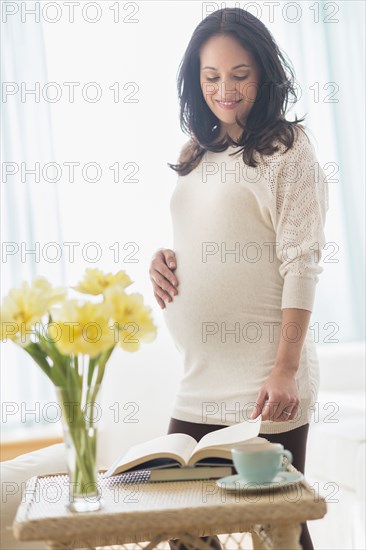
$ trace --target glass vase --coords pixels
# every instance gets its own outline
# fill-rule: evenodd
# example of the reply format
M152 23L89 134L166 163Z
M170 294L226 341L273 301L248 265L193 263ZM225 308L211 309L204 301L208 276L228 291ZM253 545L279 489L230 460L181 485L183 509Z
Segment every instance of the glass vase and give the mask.
M61 417L66 454L66 458L69 480L69 501L67 506L71 512L94 512L101 509L104 503L99 490L97 479L97 438L98 434L97 422L101 415L101 408L97 400L101 387L100 383L86 387L84 393L73 385L63 386L55 386L56 396L61 409Z

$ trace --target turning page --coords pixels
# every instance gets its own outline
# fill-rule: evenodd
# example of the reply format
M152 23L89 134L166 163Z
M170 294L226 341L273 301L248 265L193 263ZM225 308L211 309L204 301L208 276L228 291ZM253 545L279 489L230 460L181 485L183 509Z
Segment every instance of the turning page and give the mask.
M259 415L255 420L249 420L209 433L204 436L196 446L194 450L194 454L203 448L237 444L258 436L260 428L262 415ZM259 439L256 443L260 443Z

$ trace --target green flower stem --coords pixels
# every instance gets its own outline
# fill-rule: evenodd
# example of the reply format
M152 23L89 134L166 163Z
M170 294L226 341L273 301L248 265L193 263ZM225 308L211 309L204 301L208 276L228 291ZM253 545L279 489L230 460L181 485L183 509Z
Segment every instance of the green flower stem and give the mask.
M38 343L32 343L27 346L24 349L33 359L41 368L52 382L56 385L60 386L64 385L64 379L62 373L56 368L52 368L47 361L47 355Z
M115 344L114 346L110 348L102 354L101 361L100 359L100 364L102 364L104 368L112 353L116 346Z
M88 387L87 400L87 402L91 402L94 403L96 398L96 395L98 391L98 385L100 385L100 382L98 381L99 375L99 371L97 381L95 384L95 385ZM93 392L92 389L92 388L94 388Z
M53 363L51 370L54 377L56 381L55 383L60 384L60 380L64 377L66 373L67 363L67 357L61 354L58 350L54 343L49 341L36 329L36 333L39 339L39 344L34 344L37 345L49 356Z
M88 375L88 389L90 386L92 381L95 368L97 365L101 354L100 354L93 358L90 358L89 364Z
M86 485L91 484L95 487L89 487L89 492L94 493L96 484L95 471L95 463L96 457L95 453L96 447L95 436L92 437L91 446L89 442L88 428L83 417L81 408L76 406L76 411L73 409L75 416L70 418L66 416L65 422L67 426L76 454L76 458L72 482L77 484L73 489L74 494L85 494ZM64 402L73 402L74 391L72 386L62 387L62 398Z
M81 409L81 401L83 386L83 375L85 376L85 368L79 376L78 372L79 358L75 355L73 356L75 368L72 369L72 374L76 382L72 385L71 389L80 404L80 409L77 410L80 415L79 420L83 427L83 429L80 433L76 432L74 439L79 439L81 446L81 455L87 458L86 466L89 471L89 476L87 479L87 483L96 483L95 474L96 448L96 433L89 437L88 430L88 422L90 422L83 417L83 412ZM83 473L77 461L75 467L75 479L81 485L85 484L85 477L83 480ZM86 403L94 402L95 398L97 387L95 391L92 400L90 394L90 384L87 385L87 394ZM84 362L86 359L84 356L83 358Z
M68 438L75 454L75 461L73 465L70 464L71 490L73 495L81 497L97 492L96 463L97 439L97 431L89 435L89 423L93 427L94 417L86 421L81 405L83 388L86 372L79 373L79 358L77 354L66 356L60 353L53 342L48 341L43 335L38 332L39 342L30 344L25 348L28 353L37 363L54 384L62 388L62 402L69 403L70 409L69 413L63 405L65 417L64 423ZM113 349L108 352L99 354L96 358L89 358L89 365L87 381L87 396L86 403L94 403L99 386L91 386L94 370L98 367L97 384L101 383L104 373L105 365ZM47 362L49 357L52 362L52 366Z
M48 340L36 329L36 333L39 338L39 343L40 345L50 357L54 363L60 366L64 371L66 357L59 352L54 342Z
M85 429L76 431L72 436L73 440L77 439L80 446L79 456L75 463L74 478L72 481L77 484L75 489L74 487L74 493L83 495L96 492L97 481L95 473L95 466L96 456L94 452L96 446L94 442L95 436L89 436L86 427Z
M74 354L72 355L73 361L73 372L75 383L77 384L77 388L81 391L82 391L82 386L83 374L79 375L79 361L78 354Z
M90 372L90 366L89 364L88 387L88 391L87 398L90 402L94 402L96 397L97 388L98 384L101 385L104 375L106 364L110 357L115 347L115 345L108 350L97 356L97 358L93 360L93 371L91 376L89 378ZM98 372L97 377L95 384L95 388L94 392L91 392L90 383L92 379L92 376L96 367L98 368Z
M75 354L71 356L70 365L70 371L71 377L70 382L72 390L75 392L75 396L80 398L80 403L81 401L82 385L82 377L79 376L78 369L78 358L76 354Z

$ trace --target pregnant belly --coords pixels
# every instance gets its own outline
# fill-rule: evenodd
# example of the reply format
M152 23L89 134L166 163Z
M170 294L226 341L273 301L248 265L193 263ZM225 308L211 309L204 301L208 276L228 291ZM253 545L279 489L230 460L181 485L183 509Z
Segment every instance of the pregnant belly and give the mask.
M226 344L234 344L243 352L245 347L254 343L257 338L269 340L262 332L270 329L262 323L280 322L281 316L280 304L281 294L280 289L273 294L273 279L272 290L262 276L253 276L254 265L211 263L183 261L177 257L177 267L175 274L179 282L177 296L173 296L172 302L167 302L163 314L166 325L177 347L183 351L192 348L207 354L207 350L225 353ZM235 328L238 332L233 334Z

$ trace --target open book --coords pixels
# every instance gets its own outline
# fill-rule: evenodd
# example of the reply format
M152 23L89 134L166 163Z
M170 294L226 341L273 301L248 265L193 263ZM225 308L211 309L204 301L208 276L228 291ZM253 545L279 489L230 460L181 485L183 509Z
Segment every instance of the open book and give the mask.
M103 477L107 477L125 472L131 472L139 470L149 470L171 468L203 467L212 466L219 467L225 465L232 466L231 447L242 443L248 444L269 443L266 438L258 437L261 421L261 414L256 419L239 423L208 433L198 443L192 436L182 433L167 434L133 446L124 454L118 457L112 465L104 472Z

